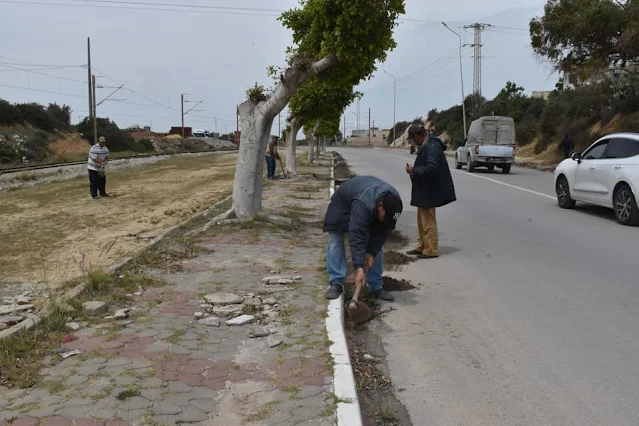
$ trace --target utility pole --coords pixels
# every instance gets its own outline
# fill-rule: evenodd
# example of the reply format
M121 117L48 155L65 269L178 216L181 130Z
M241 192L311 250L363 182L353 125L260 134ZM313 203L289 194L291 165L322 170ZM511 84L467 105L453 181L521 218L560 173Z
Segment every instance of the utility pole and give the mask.
M182 133L183 139L185 136L184 117L190 112L203 102L203 100L201 100L195 103L195 105L185 112L184 109L184 103L187 102L194 102L192 101L185 101L184 98L184 94L182 94L181 97L181 107L182 115L181 113L182 119Z
M94 141L94 145L97 144L98 140L97 131L97 116L96 93L96 79L95 75L92 75L92 98L93 106L92 104L93 116L93 121Z
M371 109L369 106L369 110L368 130L368 142L369 148L371 145Z
M394 95L393 100L394 98L393 111L393 142L396 138L396 131L395 126L396 128L396 79L395 77L384 70L384 72L394 80Z
M89 118L93 118L93 91L92 78L91 61L91 57L90 38L87 38L87 46L88 60L87 64L88 72L88 90L89 112Z
M463 124L464 132L463 130L464 139L466 139L467 133L466 116L465 103L464 84L463 73L462 50L462 40L461 35L450 28L448 26L445 22L442 22L445 28L452 32L459 37L459 58L460 66L461 88L461 100L463 119Z
M239 131L239 106L236 106L236 131Z
M357 102L357 130L360 130L360 100L358 97Z
M181 94L181 131L182 137L184 140L185 136L184 115L184 94Z
M472 46L474 47L474 64L473 87L473 92L475 99L475 113L477 113L482 93L481 80L482 80L481 71L481 50L482 46L481 39L481 32L492 26L488 24L476 23L463 28L472 28L474 31L474 42Z

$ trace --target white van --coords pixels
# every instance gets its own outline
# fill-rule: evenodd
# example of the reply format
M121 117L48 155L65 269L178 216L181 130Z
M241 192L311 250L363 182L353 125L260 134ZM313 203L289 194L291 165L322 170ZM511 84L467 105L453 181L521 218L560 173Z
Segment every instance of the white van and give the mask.
M476 167L486 167L490 172L496 167L501 168L504 174L508 174L514 161L516 152L515 143L515 124L513 119L509 117L493 116L485 116L472 122L468 131L466 140L464 145L458 148L455 163L457 169L461 169L466 164L468 172L473 172Z

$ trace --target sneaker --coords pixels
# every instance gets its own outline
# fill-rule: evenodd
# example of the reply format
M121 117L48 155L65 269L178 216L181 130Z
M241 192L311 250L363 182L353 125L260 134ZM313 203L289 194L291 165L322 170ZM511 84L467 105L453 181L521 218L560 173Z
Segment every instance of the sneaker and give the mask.
M393 295L389 292L382 288L382 289L377 290L372 292L374 296L378 299L386 301L393 302L395 299Z
M100 195L103 197L110 197L111 195L107 193L105 193Z
M411 250L406 252L406 255L419 255L423 253L417 250Z
M100 199L100 197L99 196L95 196L91 198L94 200Z
M338 284L332 283L329 287L325 294L325 298L329 300L334 300L338 298L342 294L343 290L342 286Z

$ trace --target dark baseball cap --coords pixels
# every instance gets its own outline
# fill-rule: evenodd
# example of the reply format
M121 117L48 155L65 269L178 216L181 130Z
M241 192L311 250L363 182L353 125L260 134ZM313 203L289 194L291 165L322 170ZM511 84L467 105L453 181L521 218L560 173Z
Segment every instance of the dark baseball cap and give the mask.
M385 215L384 226L389 229L395 229L397 221L402 213L403 208L403 204L401 199L398 195L391 193L385 193L380 200L383 205L385 211Z

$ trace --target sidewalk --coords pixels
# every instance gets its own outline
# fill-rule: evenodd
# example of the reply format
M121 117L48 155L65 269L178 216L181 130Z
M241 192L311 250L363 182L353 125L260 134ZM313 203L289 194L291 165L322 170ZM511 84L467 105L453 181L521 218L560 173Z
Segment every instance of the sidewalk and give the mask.
M171 425L176 424L223 425L335 425L338 399L332 394L333 366L325 324L326 312L324 263L325 239L320 228L328 199L330 160L328 155L313 166L302 166L299 171L316 177L282 180L265 183L264 210L294 219L292 225L275 225L261 221L211 226L205 233L186 236L202 220L159 244L156 248L139 256L116 277L91 275L88 293L66 307L65 322L73 341L57 344L58 352L47 355L37 377L22 377L24 383L34 383L33 388L0 388L0 425ZM74 348L81 353L63 359Z

